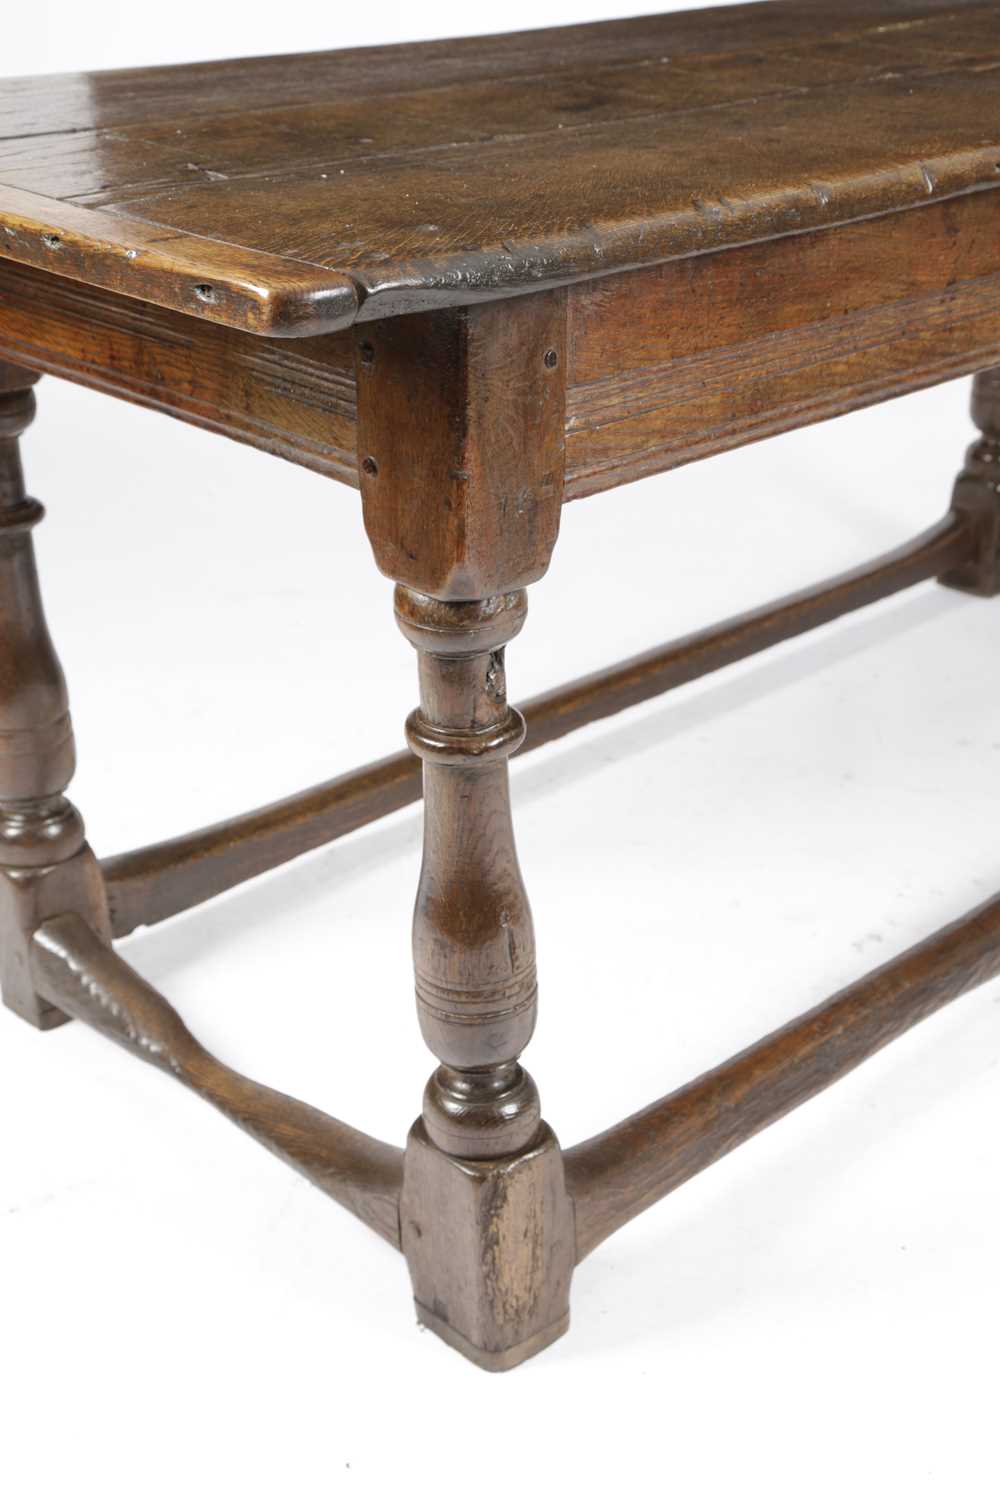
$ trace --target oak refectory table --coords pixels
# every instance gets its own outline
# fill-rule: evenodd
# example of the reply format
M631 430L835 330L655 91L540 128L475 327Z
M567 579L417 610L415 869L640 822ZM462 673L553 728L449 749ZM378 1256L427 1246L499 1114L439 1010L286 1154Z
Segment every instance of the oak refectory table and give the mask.
M536 1022L533 925L512 838L507 758L929 578L988 597L1000 589L1000 6L964 0L778 0L774 2L459 41L11 81L0 87L0 970L4 1004L43 1030L75 1016L186 1083L405 1253L421 1321L483 1367L506 1369L565 1331L573 1265L625 1222L961 992L1000 973L1000 895L697 1080L566 1152L541 1116L537 1087L518 1061ZM43 620L30 536L42 507L25 492L18 452L39 372L49 372L237 438L357 488L376 564L396 583L395 616L420 660L420 704L407 719L408 750L217 826L99 861L66 794L75 759L63 677ZM563 504L693 459L966 373L976 374L973 409L980 430L941 522L892 552L837 578L511 707L503 651L525 623L526 589L547 572ZM235 1073L202 1048L164 998L115 952L114 942L421 797L426 831L413 934L419 1024L438 1062L404 1152Z

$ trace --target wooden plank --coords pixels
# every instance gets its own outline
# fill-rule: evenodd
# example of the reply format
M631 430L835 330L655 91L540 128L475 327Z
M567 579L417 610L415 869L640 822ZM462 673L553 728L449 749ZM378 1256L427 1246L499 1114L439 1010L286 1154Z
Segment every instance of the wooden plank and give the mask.
M583 496L714 453L1000 362L1000 193L992 192L832 230L680 261L571 288L568 301L567 498Z
M0 353L13 363L57 375L224 434L356 487L354 339L350 333L277 343L0 260Z
M356 283L344 274L297 263L293 257L276 255L144 220L100 212L0 184L0 257L136 299L145 300L227 326L274 337L306 337L348 326L357 318L358 291Z
M8 83L0 88L0 229L2 255L92 284L258 333L305 337L366 319L519 293L922 205L1000 183L1000 4L995 0L855 0L833 8L816 0L768 2L509 36Z
M413 43L69 74L18 77L5 81L0 99L0 135L11 137L153 125L168 119L219 116L227 112L248 113L335 96L359 97L495 80L579 72L602 66L648 65L666 55L685 63L707 60L715 70L745 52L811 52L831 44L849 45L861 34L866 46L878 49L885 22L922 34L939 22L951 27L960 12L963 26L989 16L992 5L963 0L839 0L835 8L826 0L778 1L764 5L728 5L611 21ZM922 45L920 37L910 34L906 46Z
M914 212L603 278L569 290L567 309L566 499L580 497L734 446L1000 362L1000 192L970 195ZM0 260L0 355L19 365L46 370L223 433L356 487L358 483L354 336L348 332L278 344Z
M809 47L717 53L576 61L558 54L521 62L526 72L467 78L430 87L424 73L401 69L360 98L358 77L344 78L338 66L336 83L310 97L269 102L263 128L248 132L245 108L219 101L213 113L191 113L197 99L169 118L47 134L0 136L0 180L11 185L91 205L128 203L171 188L183 189L246 177L303 176L313 181L322 168L357 165L375 171L429 148L468 146L616 123L670 117L751 102L759 109L778 97L883 81L888 71L923 84L926 74L968 70L1000 58L994 16L968 14L959 28L948 14L927 17L902 49L894 31L868 29L863 50L852 36L829 35ZM342 54L319 54L334 65Z

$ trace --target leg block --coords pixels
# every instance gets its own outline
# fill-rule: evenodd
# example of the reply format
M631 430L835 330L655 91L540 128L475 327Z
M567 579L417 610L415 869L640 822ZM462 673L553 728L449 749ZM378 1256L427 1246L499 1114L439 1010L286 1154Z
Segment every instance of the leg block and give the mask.
M0 868L0 985L4 1005L24 1020L42 1030L50 1030L72 1018L37 994L31 976L30 952L32 935L43 921L69 911L82 917L101 937L110 942L111 934L103 879L97 859L86 844L77 853L61 863L38 868Z
M545 1125L535 1144L519 1156L475 1162L447 1155L431 1143L421 1120L412 1128L406 1150L401 1208L402 1248L409 1264L419 1321L486 1371L508 1370L540 1351L566 1331L569 1320L569 1286L576 1257L573 1208L566 1189L561 1150L551 1130Z

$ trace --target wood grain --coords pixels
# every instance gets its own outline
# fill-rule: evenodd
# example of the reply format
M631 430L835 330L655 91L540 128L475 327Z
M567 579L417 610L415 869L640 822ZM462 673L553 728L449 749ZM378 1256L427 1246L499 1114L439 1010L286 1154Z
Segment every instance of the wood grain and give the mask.
M456 1160L432 1146L422 1122L417 1121L408 1138L400 1210L401 1242L411 1275L418 1321L482 1368L495 1372L511 1369L545 1348L568 1329L569 1291L575 1260L574 1208L567 1192L561 1149L548 1126L526 1152L494 1161Z
M0 355L192 421L356 487L359 455L397 466L407 481L391 487L427 547L415 493L460 489L474 462L491 465L501 488L517 455L503 449L502 436L528 421L537 400L565 401L565 442L557 446L548 412L536 419L550 446L535 457L535 488L566 466L564 499L583 496L732 447L1000 362L1000 193L983 193L817 233L699 256L513 302L387 322L357 331L276 343L0 260ZM427 381L439 389L443 426L432 449L413 409L420 397L398 372L419 358ZM369 427L358 435L358 381L373 394ZM464 426L449 429L449 404L461 399ZM452 526L461 526L464 501L452 494ZM368 485L369 514L377 526L377 490ZM559 362L553 370L536 364L550 348ZM469 535L481 553L498 539ZM383 554L388 572L402 565Z
M939 1008L1000 973L1000 897L995 897L713 1070L610 1129L565 1153L567 1181L576 1206L577 1254L581 1260L615 1230L712 1163L837 1080Z
M0 252L7 258L133 298L146 300L218 323L259 334L288 338L305 337L349 326L358 314L358 289L355 281L339 272L296 264L295 258L245 248L209 235L183 232L147 219L102 213L5 184L0 187Z
M424 1092L422 1120L428 1136L436 1148L460 1158L492 1159L520 1153L532 1145L541 1124L537 1089L516 1060L533 1034L538 1006L533 921L514 843L507 761L526 733L522 716L507 704L504 647L520 630L528 607L524 590L469 603L434 600L398 585L395 595L396 622L419 654L420 706L406 719L407 743L423 763L424 828L423 859L413 919L413 946L417 1008L423 1038L441 1063Z
M1000 173L1000 5L982 0L874 0L831 7L807 0L766 3L503 36L214 64L11 81L0 96L0 249L5 256L115 291L259 333L301 337L384 316L522 292L730 246L831 226L999 185Z
M59 915L41 924L32 941L32 972L39 992L65 1013L87 1023L140 1058L181 1081L399 1249L398 1199L402 1180L402 1153L302 1102L253 1081L225 1066L198 1042L166 1000L75 915Z
M76 1016L189 1086L406 1253L421 1319L486 1369L508 1369L565 1331L572 1264L620 1225L966 989L1000 972L1000 896L693 1083L563 1155L521 1061L538 1009L534 927L513 837L507 762L525 740L525 718L507 702L505 650L526 616L525 588L546 573L565 500L1000 361L1000 0L778 0L774 2L487 38L13 82L0 88L0 972L5 1003L40 1027ZM410 751L239 818L97 865L65 790L74 765L65 686L45 625L29 534L42 509L26 492L17 445L44 369L173 415L356 485L377 565L396 581L396 620L419 656L420 702L406 723ZM420 1028L437 1061L404 1154L227 1068L198 1043L166 1000L112 951L110 935L175 913L417 797L422 762L425 845L412 931ZM984 595L1000 592L1000 377L978 376L973 411L980 428L944 520L907 545L841 576L555 689L526 706L530 743L540 744L933 576Z
M506 302L387 320L358 332L358 428L359 470L366 529L378 567L395 581L439 599L478 600L532 583L546 572L558 532L563 493L565 400L565 297L560 291Z
M571 288L568 301L566 497L578 498L724 450L984 368L1000 359L1000 193L985 193L828 231L691 258Z
M0 259L0 353L24 366L46 371L233 438L350 485L357 487L356 404L353 337L348 333L278 343Z
M538 1004L533 921L515 847L508 783L508 757L524 738L524 718L507 703L504 650L523 624L528 602L523 589L469 601L437 600L398 584L395 594L396 619L419 655L420 705L407 719L407 743L423 763L424 826L422 866L413 917L413 948L417 1009L424 1041L441 1062L425 1088L421 1115L408 1136L401 1203L401 1240L413 1283L418 1315L434 1332L486 1369L508 1370L565 1332L576 1243L559 1144L541 1117L538 1090L517 1059L533 1033Z

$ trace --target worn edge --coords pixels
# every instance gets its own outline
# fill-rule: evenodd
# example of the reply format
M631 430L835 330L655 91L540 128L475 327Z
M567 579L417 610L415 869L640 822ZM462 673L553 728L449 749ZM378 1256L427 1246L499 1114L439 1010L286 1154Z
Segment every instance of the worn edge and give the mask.
M784 191L767 229L755 225L756 203L712 239L696 211L664 213L650 238L662 242L645 258L638 253L650 226L637 240L632 225L607 233L597 241L582 233L575 237L575 255L566 256L566 241L529 243L504 251L488 250L387 265L374 275L362 266L350 273L194 235L150 220L139 220L71 204L0 184L0 256L81 282L271 339L309 337L340 331L355 323L554 290L615 274L904 213L974 193L996 191L997 146L964 153L991 165L979 181L938 182L939 192L920 194L889 205L870 203L861 183L855 201L839 202L829 214L814 198L807 213L802 202L815 184ZM907 182L907 169L899 169L900 182Z
M332 333L350 326L357 317L360 298L356 282L344 273L197 236L157 224L78 207L0 183L0 257L96 287L250 333L275 338L300 338Z

